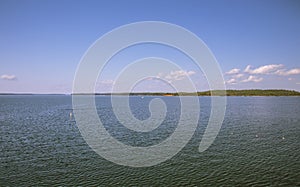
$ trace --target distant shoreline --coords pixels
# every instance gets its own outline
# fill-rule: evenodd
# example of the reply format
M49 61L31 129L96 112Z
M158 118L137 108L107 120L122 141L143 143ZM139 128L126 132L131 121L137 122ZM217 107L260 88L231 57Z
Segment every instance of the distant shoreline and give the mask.
M140 96L300 96L300 92L299 92L292 90L277 90L271 89L269 90L254 89L250 90L214 90L199 92L194 93L188 92L180 92L176 93L166 92L145 92L125 93L104 93L86 94L82 93L76 94L73 95L117 95L123 96L121 95Z
M144 92L122 93L87 93L65 94L45 94L25 93L0 93L0 95L98 95L109 96L113 95L120 96L124 95L137 96L300 96L300 92L292 90L274 89L250 89L246 90L215 90L198 92L194 93L188 92L177 92L179 93L171 92Z

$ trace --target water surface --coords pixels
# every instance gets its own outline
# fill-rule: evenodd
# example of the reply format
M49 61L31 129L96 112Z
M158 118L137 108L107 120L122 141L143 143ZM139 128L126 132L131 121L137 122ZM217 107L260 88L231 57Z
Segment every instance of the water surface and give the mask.
M86 186L90 185L117 186L151 186L203 186L248 186L252 185L263 186L300 186L300 97L229 97L225 119L220 132L215 141L209 149L202 153L197 151L210 114L210 97L200 97L201 112L198 127L193 137L183 150L171 159L156 166L144 168L133 168L114 164L104 159L97 154L86 144L79 131L73 118L69 115L72 110L71 96L36 95L30 96L16 95L12 96L0 96L0 186L40 186L44 185L59 186ZM177 97L159 97L166 102L168 108L167 117L160 127L149 133L140 133L129 130L120 124L113 114L110 103L110 98L106 96L96 96L98 113L105 126L112 136L128 145L137 146L147 146L156 144L169 137L176 127L176 122L180 113L180 103ZM150 115L148 107L149 100L157 97L140 97L136 96L130 98L130 103L134 116L142 120L147 119Z

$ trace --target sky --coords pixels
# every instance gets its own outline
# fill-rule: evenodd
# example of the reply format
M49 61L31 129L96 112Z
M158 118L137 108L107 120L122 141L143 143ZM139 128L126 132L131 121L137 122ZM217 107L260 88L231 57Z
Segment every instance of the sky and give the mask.
M78 66L84 54L97 39L114 29L127 24L144 21L160 21L175 24L185 28L196 35L204 42L214 55L220 65L227 89L287 89L300 91L300 2L296 0L247 0L243 1L229 0L214 0L210 1L192 0L145 0L141 1L135 0L103 0L97 1L85 0L0 0L0 93L72 93L73 80ZM178 84L185 79L190 78L199 91L208 90L209 86L203 73L193 62L183 54L167 46L156 44L142 44L136 46L132 46L113 57L102 72L100 72L95 88L95 92L110 92L115 83L118 74L129 64L139 59L152 56L168 59L180 66L182 70L171 70L167 72L159 72L151 78L141 81L134 86L134 91L172 91L170 84L174 83ZM136 72L143 71L137 68ZM165 82L159 79L164 78Z

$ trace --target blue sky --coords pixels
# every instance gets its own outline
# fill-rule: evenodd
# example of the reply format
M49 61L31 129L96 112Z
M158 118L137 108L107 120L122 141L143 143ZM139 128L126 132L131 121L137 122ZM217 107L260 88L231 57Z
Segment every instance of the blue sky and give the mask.
M236 89L251 89L255 88L276 89L291 89L300 91L300 2L296 0L248 1L221 0L215 1L166 1L137 1L131 0L117 1L109 0L96 1L46 0L42 1L34 0L0 0L0 92L33 93L71 93L73 80L78 65L82 56L92 43L106 33L117 27L134 22L143 21L163 21L179 25L194 33L205 42L215 56L222 69L227 88ZM125 64L133 60L151 55L170 59L182 67L183 71L165 73L161 76L167 77L172 81L180 81L186 76L190 76L199 91L209 89L201 72L185 57L163 46L155 45L141 45L127 50L115 57L100 76L97 86L96 91L109 91L114 82L115 77ZM168 87L160 82L147 80L136 86L138 91L168 91Z

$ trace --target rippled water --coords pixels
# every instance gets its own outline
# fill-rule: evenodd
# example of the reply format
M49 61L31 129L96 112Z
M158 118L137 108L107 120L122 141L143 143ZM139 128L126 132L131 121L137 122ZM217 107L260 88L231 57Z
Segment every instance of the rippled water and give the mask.
M74 120L69 115L72 110L71 96L47 96L43 95L25 96L0 96L0 186L40 186L44 185L59 186L86 186L90 185L117 186L162 186L231 186L262 185L275 186L300 186L300 97L228 97L227 111L223 125L220 132L212 146L203 153L198 153L198 147L207 124L210 112L210 97L200 97L201 111L198 127L193 137L183 150L171 159L156 166L144 168L133 168L114 164L102 158L91 149L82 138ZM168 107L167 117L161 126L150 133L139 133L128 130L118 122L112 112L109 97L97 96L96 100L98 113L105 126L112 136L128 145L137 146L147 146L156 144L169 137L176 127L180 105L178 97L161 97L166 103ZM147 119L150 115L148 108L148 102L155 97L131 97L130 102L133 113L138 119Z

